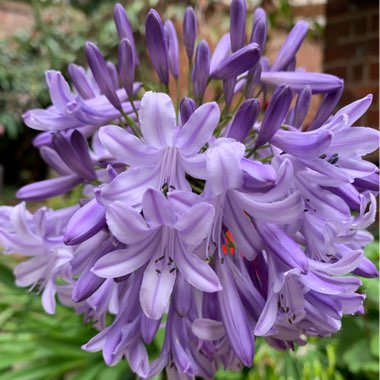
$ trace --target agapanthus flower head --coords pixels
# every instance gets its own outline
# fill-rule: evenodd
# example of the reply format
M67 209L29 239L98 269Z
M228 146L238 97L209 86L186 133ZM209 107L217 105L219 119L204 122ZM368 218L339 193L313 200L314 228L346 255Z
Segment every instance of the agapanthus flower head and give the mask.
M48 313L54 313L56 299L83 314L85 322L93 322L99 333L82 347L89 352L102 351L106 365L113 365L125 357L132 370L145 380L165 369L170 379L212 379L219 368L237 370L253 364L256 336L261 336L275 348L286 349L307 343L307 336L328 336L340 329L343 314L363 313L363 295L357 291L362 281L356 276L377 277L377 268L364 256L364 248L373 238L366 230L374 221L379 184L378 167L362 158L379 147L379 133L373 129L353 126L368 108L372 100L371 94L333 113L343 91L343 80L331 75L307 72L296 66L296 54L307 33L307 22L301 21L294 26L272 65L264 55L268 24L264 10L259 8L250 16L252 27L248 40L246 27L247 11L244 1L232 0L230 32L223 35L212 52L204 35L198 35L196 12L190 7L186 9L183 22L183 35L178 37L174 22L162 19L157 11L150 9L145 22L146 44L137 49L130 22L122 6L116 4L114 15L118 36L118 63L107 62L95 44L88 42L85 47L89 70L71 63L69 70L72 87L57 70L45 73L53 105L46 109L29 110L24 116L25 124L41 132L33 141L46 163L58 173L54 178L24 186L16 194L22 200L43 200L81 186L81 198L76 205L62 210L38 209L34 215L26 211L25 204L0 208L0 240L6 254L17 253L30 258L15 267L16 284L42 291L42 303ZM147 50L160 83L161 91L151 91L152 86L136 70L140 50ZM179 51L182 40L188 57L187 86L180 87ZM147 348L163 328L165 337L158 357L151 362ZM314 94L323 94L323 99L315 115L307 118ZM217 83L215 101L203 101L208 87ZM173 79L177 84L174 98L169 84Z

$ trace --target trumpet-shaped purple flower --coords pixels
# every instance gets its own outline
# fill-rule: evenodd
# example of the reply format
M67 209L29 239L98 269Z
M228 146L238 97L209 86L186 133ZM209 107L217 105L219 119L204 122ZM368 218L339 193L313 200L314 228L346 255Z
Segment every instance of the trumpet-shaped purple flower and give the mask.
M218 123L220 112L216 103L208 103L204 104L194 111L185 124L178 129L176 125L174 108L170 99L166 94L149 92L143 96L140 111L140 126L143 137L143 142L125 130L115 126L105 126L100 131L100 139L109 152L121 162L130 166L128 170L118 175L111 183L103 185L98 192L98 200L105 205L117 200L121 200L132 206L140 203L145 190L149 185L159 189L166 186L170 189L178 189L189 190L190 186L185 177L186 172L194 177L204 179L206 175L206 156L199 151L212 135Z
M210 292L221 290L221 286L217 277L208 264L200 259L193 250L206 239L210 231L214 212L212 206L202 202L194 205L178 218L170 198L166 199L160 191L150 188L144 194L142 205L143 218L135 209L120 202L115 202L108 207L107 214L107 223L113 234L122 242L127 244L127 248L115 251L106 255L97 261L93 269L94 273L101 277L110 278L122 277L131 273L147 264L140 291L140 302L146 316L152 319L160 319L168 304L176 278L178 270L190 284L203 291Z
M369 95L332 113L343 93L343 80L332 75L306 72L296 66L296 54L307 33L307 23L300 21L293 28L272 65L264 54L268 25L266 14L260 7L254 12L250 40L246 45L246 6L244 1L232 0L230 32L221 37L212 53L204 40L199 43L193 58L197 32L197 21L193 8L186 8L183 25L183 38L179 37L172 21L163 22L156 10L150 10L146 20L146 47L165 93L146 91L154 86L143 76L141 84L135 82L138 51L127 15L120 4L115 5L114 16L119 43L117 66L105 60L96 45L87 42L85 49L90 69L73 64L68 67L72 88L57 70L45 73L53 106L26 112L23 119L30 128L42 131L33 141L45 161L59 176L27 185L16 193L23 200L41 200L76 189L80 198L75 206L57 211L41 208L33 215L27 212L24 204L0 207L0 241L6 254L17 253L29 258L15 267L16 283L42 291L42 303L48 313L54 313L56 299L72 308L100 331L83 348L89 352L102 351L105 363L112 366L125 357L131 369L143 379L150 378L165 369L169 379L213 379L219 368L237 371L252 365L256 336L263 336L267 343L278 349L287 349L306 344L308 336L329 336L341 328L343 314L363 313L363 295L357 291L362 282L352 274L369 278L378 276L378 269L364 254L364 249L374 238L366 229L375 221L379 179L377 166L362 159L379 147L379 133L373 129L354 126L371 104L373 96ZM184 85L179 63L178 41L183 39L189 63L188 86ZM164 340L158 357L150 363L148 345L155 343L159 330L164 330ZM309 108L315 94L322 94L323 98L314 116ZM169 69L177 84L175 108L169 83ZM207 97L215 95L215 102L202 102L208 85Z

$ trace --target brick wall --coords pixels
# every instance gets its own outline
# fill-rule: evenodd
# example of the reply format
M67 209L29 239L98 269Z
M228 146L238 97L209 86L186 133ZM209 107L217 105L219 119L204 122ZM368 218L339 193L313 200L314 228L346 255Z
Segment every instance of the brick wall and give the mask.
M379 10L378 1L362 0L329 0L326 9L326 16L327 22L326 27L324 61L324 71L339 76L345 80L345 90L340 105L345 105L370 93L374 95L373 103L367 113L358 123L362 125L370 126L377 129L379 125Z

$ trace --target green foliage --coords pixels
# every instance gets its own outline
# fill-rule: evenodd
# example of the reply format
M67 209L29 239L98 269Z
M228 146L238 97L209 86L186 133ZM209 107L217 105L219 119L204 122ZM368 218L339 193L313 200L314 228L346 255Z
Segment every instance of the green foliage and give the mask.
M97 333L89 326L85 326L81 317L76 315L72 310L59 305L55 316L48 315L42 310L40 297L15 286L13 275L10 269L0 262L0 380L57 380L70 375L71 380L95 380L99 379L116 380L136 379L124 361L113 367L105 367L101 353L89 354L79 348ZM1 257L3 262L8 258Z
M12 260L8 257L0 256L0 380L60 380L69 375L71 380L126 380L135 378L124 361L113 367L106 367L100 353L87 353L79 348L97 333L91 326L84 325L82 317L75 315L74 311L58 304L56 315L52 316L46 314L41 307L40 297L15 286L12 270L3 263L17 263L17 259ZM255 361L253 369L245 369L239 373L219 371L216 376L216 380L255 380L259 379L272 380L344 380L348 379L363 380L378 379L379 368L378 301L379 286L377 280L364 280L363 290L368 295L365 303L366 313L362 316L357 315L344 318L342 330L335 336L328 338L311 338L308 344L293 351L278 351L272 348L261 338L257 338ZM375 262L379 255L378 242L368 246L367 253ZM161 331L155 343L150 349L153 354L162 343L163 335Z

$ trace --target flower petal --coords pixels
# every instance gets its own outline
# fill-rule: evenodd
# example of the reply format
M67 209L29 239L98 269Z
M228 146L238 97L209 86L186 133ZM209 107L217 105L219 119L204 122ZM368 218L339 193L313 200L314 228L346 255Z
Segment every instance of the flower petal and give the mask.
M173 146L174 140L174 133L176 125L176 117L174 108L171 99L167 94L148 91L144 95L141 101L139 115L141 130L145 140L145 142L155 148L161 149L166 147Z
M148 224L152 227L165 225L170 226L175 223L175 212L171 204L162 192L157 190L153 188L148 188L144 194L143 199L143 209L144 217Z
M107 209L106 215L107 225L114 236L120 241L129 245L138 243L146 239L153 231L149 228L141 214L135 209L119 201L115 201Z
M180 252L176 252L175 259L178 268L188 282L196 288L202 291L211 293L216 292L222 290L222 288L218 277L212 269L209 264L202 260L192 253L187 250L183 245L184 244L179 243L176 248L180 250Z
M205 103L194 111L187 122L183 126L180 131L176 141L176 145L180 150L182 155L191 155L197 153L200 149L208 140L212 135L219 122L220 112L218 105L214 102L209 103Z
M140 303L144 313L147 317L156 320L161 318L169 302L170 298L176 278L176 272L174 271L170 273L170 267L163 264L161 272L156 272L156 264L152 259L151 261L145 270L142 283L140 290Z
M137 166L151 166L160 160L161 155L162 155L160 151L148 145L143 144L138 138L118 126L109 125L102 127L99 131L99 138L106 149L119 161L128 165Z
M184 242L187 246L194 247L198 246L210 233L214 218L214 210L213 206L204 202L202 202L193 206L182 215L173 227L179 232L179 236L182 242Z

